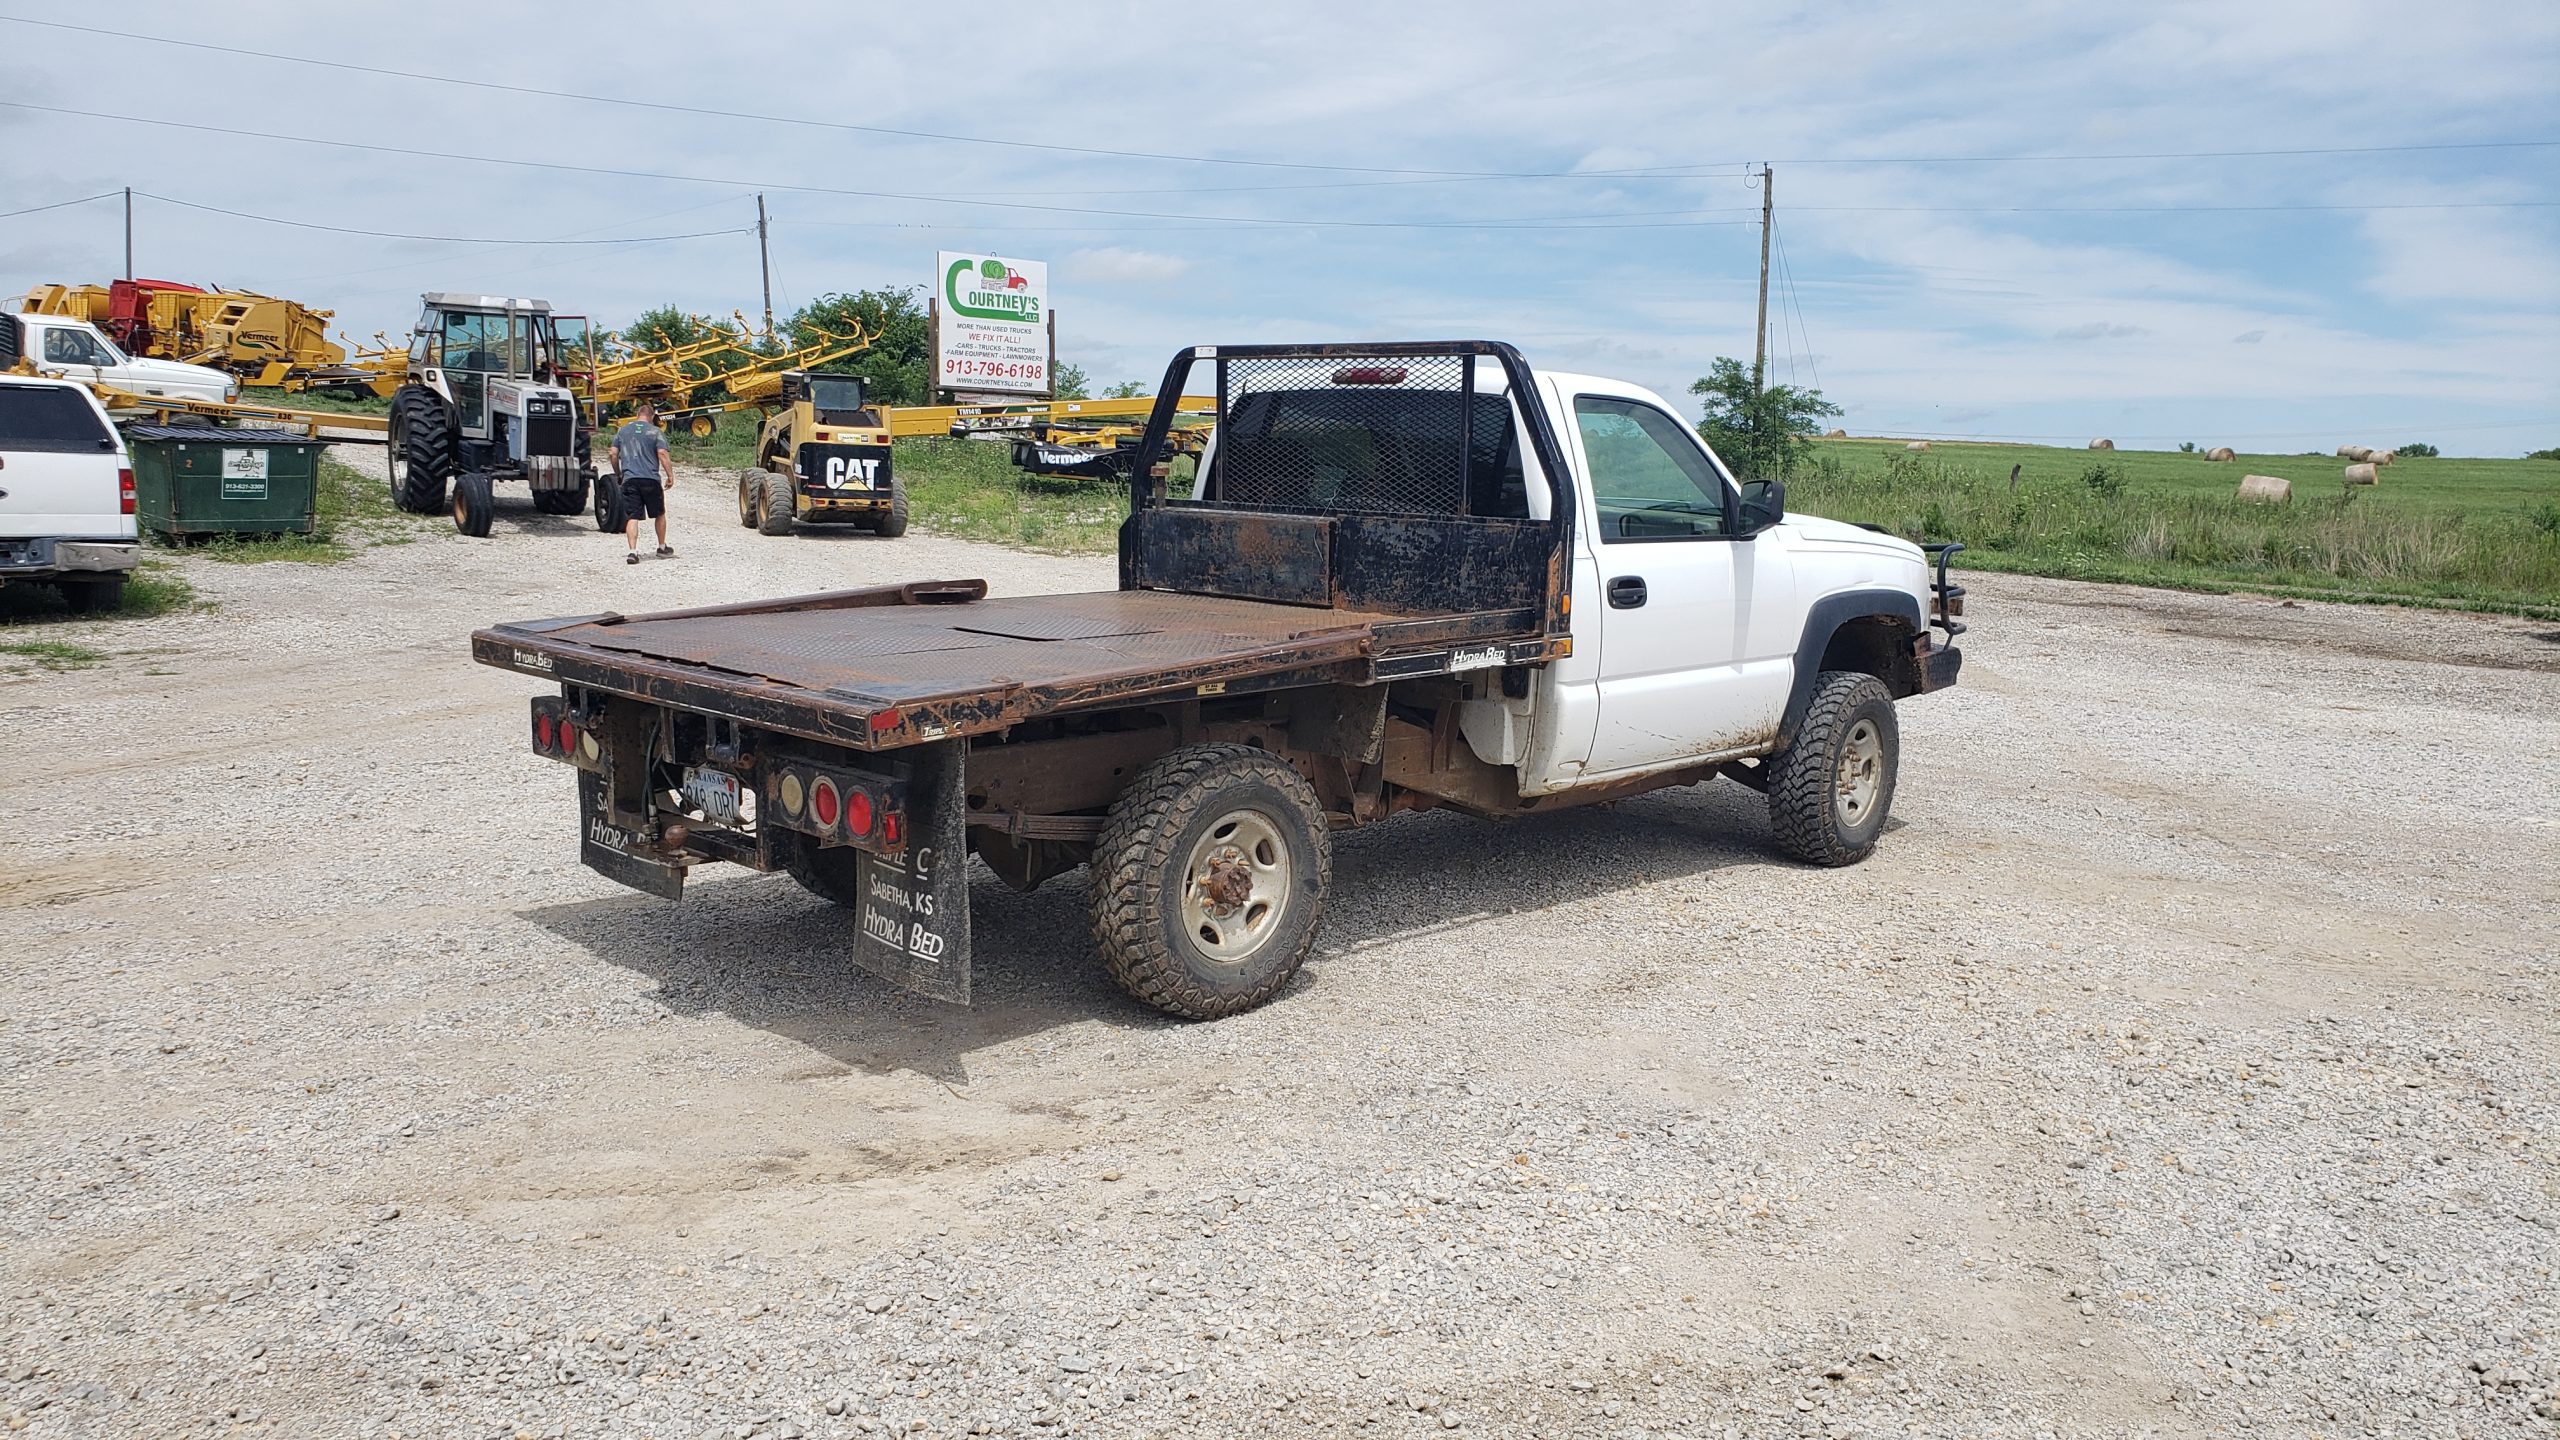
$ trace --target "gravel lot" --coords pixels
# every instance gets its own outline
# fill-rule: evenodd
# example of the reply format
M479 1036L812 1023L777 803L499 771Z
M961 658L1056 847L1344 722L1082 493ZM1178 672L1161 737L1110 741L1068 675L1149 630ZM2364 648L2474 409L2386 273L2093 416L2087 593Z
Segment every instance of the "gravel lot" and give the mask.
M676 494L678 560L624 567L618 542L505 497L490 541L433 530L333 567L185 562L215 611L78 629L114 666L0 679L11 855L0 871L0 1418L31 1436L1152 1435L2485 1435L2549 1431L2560 1410L2554 959L2560 932L2560 632L2502 619L1980 579L1964 689L1908 706L1897 831L1866 866L1818 873L1772 859L1757 796L1730 784L1502 826L1431 815L1339 840L1334 911L1308 972L1271 1007L1211 1026L1168 1022L1121 999L1087 952L1079 875L1019 897L981 875L976 1008L914 1001L840 961L848 921L782 877L711 877L679 908L624 891L578 867L570 779L523 744L525 681L468 663L465 632L493 619L692 604L900 578L984 575L1003 593L1110 585L1109 562L1024 555L927 536L766 538L736 527L722 477L690 474Z

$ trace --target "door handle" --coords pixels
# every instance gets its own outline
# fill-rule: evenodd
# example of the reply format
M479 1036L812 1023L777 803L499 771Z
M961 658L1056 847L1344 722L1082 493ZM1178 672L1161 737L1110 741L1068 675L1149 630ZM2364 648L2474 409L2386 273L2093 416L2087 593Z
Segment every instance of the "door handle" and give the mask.
M1649 597L1645 580L1639 576L1622 576L1611 579L1607 586L1607 603L1613 608L1635 608L1643 606Z

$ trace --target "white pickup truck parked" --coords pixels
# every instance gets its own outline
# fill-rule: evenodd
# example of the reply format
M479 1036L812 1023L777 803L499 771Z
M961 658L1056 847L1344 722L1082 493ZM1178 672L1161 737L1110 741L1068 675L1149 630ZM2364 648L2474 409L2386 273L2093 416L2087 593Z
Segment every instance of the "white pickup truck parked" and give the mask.
M241 387L237 377L206 366L128 355L91 322L61 315L0 313L0 372L24 365L43 375L102 385L144 396L226 403L236 399Z
M139 563L134 477L124 445L93 392L77 383L0 373L0 585L36 581L55 585L73 612L109 611L120 606L127 573Z
M1764 792L1776 848L1813 865L1854 864L1879 843L1896 790L1899 701L1956 683L1961 602L1939 547L1786 511L1778 484L1742 485L1663 398L1625 382L1532 370L1510 345L1470 342L1193 348L1175 358L1139 445L1118 456L1132 483L1116 591L997 599L975 579L924 582L654 615L590 615L496 625L472 637L477 658L560 686L532 702L531 748L577 771L584 862L619 882L673 899L693 866L721 862L783 872L851 912L848 958L922 993L964 1003L969 993L968 855L1017 889L1086 866L1095 946L1116 980L1145 1004L1197 1019L1232 1014L1275 996L1307 955L1326 899L1331 833L1437 807L1505 819L1727 777ZM1168 433L1183 396L1215 394L1216 425L1185 493L1174 493Z

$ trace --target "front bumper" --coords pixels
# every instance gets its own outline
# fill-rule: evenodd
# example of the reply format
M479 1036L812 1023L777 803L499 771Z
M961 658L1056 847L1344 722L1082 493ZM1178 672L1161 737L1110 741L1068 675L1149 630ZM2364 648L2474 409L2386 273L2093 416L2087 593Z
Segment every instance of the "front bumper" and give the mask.
M1931 648L1915 657L1918 661L1918 688L1920 693L1928 693L1957 685L1963 657L1961 649L1951 646L1943 649Z

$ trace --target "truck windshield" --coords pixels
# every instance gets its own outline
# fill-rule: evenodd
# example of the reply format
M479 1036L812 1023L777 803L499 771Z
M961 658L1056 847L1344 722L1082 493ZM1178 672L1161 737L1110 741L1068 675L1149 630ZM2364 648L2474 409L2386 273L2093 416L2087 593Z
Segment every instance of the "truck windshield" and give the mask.
M0 451L72 453L112 450L114 442L96 412L81 393L60 386L0 385Z

